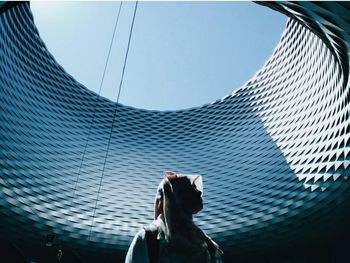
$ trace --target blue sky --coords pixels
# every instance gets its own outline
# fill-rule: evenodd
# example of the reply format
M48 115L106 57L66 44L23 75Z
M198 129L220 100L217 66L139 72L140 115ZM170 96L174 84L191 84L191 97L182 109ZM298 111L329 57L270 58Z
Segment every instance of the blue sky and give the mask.
M139 2L134 27L119 103L139 108L162 110L171 110L195 107L221 98L233 92L251 78L262 66L272 53L282 34L287 18L282 14L251 2ZM61 65L77 80L96 93L100 85L115 22L120 2L30 2L35 22L47 47ZM123 2L120 17L102 89L101 95L115 101L117 96L135 2Z

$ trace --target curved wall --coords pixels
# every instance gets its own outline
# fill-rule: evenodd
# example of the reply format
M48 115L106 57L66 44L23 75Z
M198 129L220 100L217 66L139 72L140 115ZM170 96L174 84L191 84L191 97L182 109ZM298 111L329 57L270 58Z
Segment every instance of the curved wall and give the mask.
M349 107L349 39L348 6L340 3L269 3L263 3L291 16L279 43L271 57L259 72L240 89L220 100L200 107L176 111L154 111L138 109L111 102L88 90L63 70L47 50L36 29L28 2L2 12L0 23L0 108L1 170L0 233L5 239L20 236L29 240L43 240L47 233L56 233L62 243L94 248L125 251L136 231L151 221L154 193L165 169L186 173L199 173L203 175L205 187L205 208L196 218L196 222L229 253L272 247L278 244L285 244L309 235L322 237L324 228L343 217L341 210L349 207L350 142Z

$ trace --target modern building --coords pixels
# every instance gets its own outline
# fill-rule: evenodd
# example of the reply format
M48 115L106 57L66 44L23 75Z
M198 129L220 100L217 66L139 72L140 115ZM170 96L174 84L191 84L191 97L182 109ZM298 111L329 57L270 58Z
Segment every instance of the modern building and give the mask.
M243 87L215 102L186 110L166 111L144 110L112 102L92 92L79 83L60 66L46 48L37 31L28 2L2 4L0 18L0 196L0 239L2 248L13 261L49 261L62 249L62 260L89 261L108 255L116 262L118 257L121 261L135 233L152 220L154 195L164 169L203 175L205 190L204 210L196 216L196 223L221 246L225 253L226 262L252 261L289 262L345 262L350 220L350 98L349 70L350 40L350 5L346 2L259 2L290 17L280 42L262 68Z

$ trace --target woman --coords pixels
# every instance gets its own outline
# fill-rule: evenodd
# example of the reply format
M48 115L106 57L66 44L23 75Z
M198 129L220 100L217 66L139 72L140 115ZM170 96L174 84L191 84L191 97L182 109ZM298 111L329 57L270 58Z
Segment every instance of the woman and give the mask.
M222 253L217 244L207 236L197 227L193 221L192 215L203 209L202 193L203 193L202 179L200 175L193 175L177 174L173 172L165 172L165 177L159 185L156 196L155 207L155 220L147 227L139 231L132 241L127 254L125 263L201 263L220 263Z

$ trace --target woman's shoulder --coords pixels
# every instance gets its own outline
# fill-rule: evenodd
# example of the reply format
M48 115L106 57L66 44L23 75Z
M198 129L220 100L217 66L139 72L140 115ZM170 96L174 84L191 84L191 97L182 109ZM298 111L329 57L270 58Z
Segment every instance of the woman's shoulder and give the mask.
M145 228L140 228L142 229L138 229L140 230L136 233L134 238L138 239L143 240L145 239L145 235L146 233Z
M135 234L134 239L133 241L137 242L138 241L145 241L146 239L146 232L148 233L157 234L159 230L159 227L156 221L154 221L148 225L143 227Z
M143 261L143 259L147 258L147 250L145 242L145 231L144 229L140 229L135 235L131 243L126 256L125 263L145 262Z

